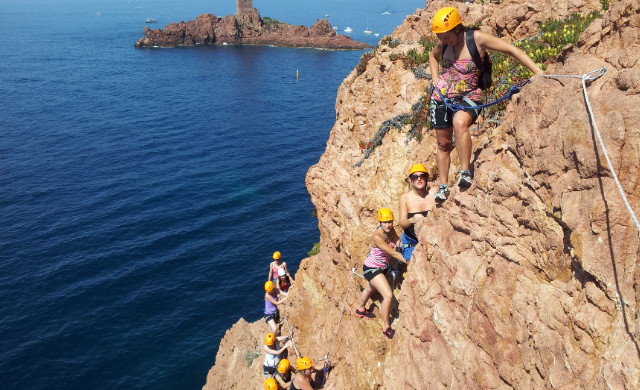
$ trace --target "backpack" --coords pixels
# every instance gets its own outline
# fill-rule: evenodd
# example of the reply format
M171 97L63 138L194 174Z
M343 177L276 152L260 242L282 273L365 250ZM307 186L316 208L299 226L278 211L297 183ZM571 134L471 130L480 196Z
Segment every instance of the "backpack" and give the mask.
M473 36L475 29L470 29L465 32L467 48L475 64L480 70L478 85L481 90L486 90L492 86L492 63L490 57L486 51L482 62Z

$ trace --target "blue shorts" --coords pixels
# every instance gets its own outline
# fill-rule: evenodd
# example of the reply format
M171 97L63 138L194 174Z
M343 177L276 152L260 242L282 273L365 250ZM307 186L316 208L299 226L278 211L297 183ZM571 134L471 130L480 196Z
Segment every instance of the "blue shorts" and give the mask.
M418 241L408 236L403 232L401 235L401 251L403 255L403 257L406 261L410 261L413 252Z

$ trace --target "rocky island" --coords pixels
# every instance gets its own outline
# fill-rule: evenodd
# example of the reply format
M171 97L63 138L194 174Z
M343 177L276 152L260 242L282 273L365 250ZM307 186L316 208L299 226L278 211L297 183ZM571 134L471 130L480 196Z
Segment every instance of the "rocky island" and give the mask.
M360 50L372 47L364 42L358 42L347 36L338 34L333 29L330 23L324 19L320 19L309 28L302 25L291 25L266 17L262 18L255 8L243 8L239 6L237 15L228 15L222 18L212 14L202 14L195 19L186 22L172 23L161 29L151 29L145 26L144 37L136 42L135 47L169 47L203 45L266 45L301 48L312 48L336 50Z

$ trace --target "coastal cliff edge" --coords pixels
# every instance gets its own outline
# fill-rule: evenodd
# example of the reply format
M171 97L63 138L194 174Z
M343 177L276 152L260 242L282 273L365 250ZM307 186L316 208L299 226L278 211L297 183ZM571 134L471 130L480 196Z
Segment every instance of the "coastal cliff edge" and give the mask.
M353 70L339 88L336 101L336 120L320 162L310 168L305 181L317 212L320 235L320 254L302 260L289 299L280 311L295 330L296 349L316 361L329 353L332 366L328 380L340 389L640 389L640 236L620 196L590 122L580 78L536 78L509 102L499 124L481 120L472 134L474 185L467 190L453 189L449 199L415 226L420 242L396 287L393 307L395 336L391 341L382 336L379 317L370 322L353 316L354 304L366 282L350 271L366 257L378 207L389 207L397 213L399 195L407 189L406 171L416 161L428 165L435 161L436 141L432 129L422 128L420 139L406 137L410 124L389 131L362 165L353 167L363 156L362 143L373 138L383 122L408 112L422 98L431 81L419 77L394 56L420 47L418 40L430 33L432 15L441 6L456 5L467 24L482 21L483 27L510 41L538 34L540 22L599 9L602 15L580 34L577 44L566 46L544 74L580 75L602 67L608 72L587 85L588 98L609 155L633 210L640 211L640 2L636 0L611 1L606 11L598 0L544 0L534 3L518 0L475 5L431 0L426 8L409 15L390 37L397 45L381 44L363 68ZM241 319L225 334L203 390L262 388L262 340L269 327L261 320L251 323ZM458 170L455 150L452 154L451 181ZM380 316L376 299L374 313Z

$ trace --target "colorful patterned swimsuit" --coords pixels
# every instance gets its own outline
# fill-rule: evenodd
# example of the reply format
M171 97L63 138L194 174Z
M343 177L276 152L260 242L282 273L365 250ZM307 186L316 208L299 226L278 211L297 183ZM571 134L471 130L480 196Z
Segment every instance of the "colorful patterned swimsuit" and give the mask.
M452 98L463 96L473 101L481 101L481 91L478 87L479 70L472 59L460 59L455 61L450 58L443 58L440 64L440 76L435 86L432 98L438 101L442 100L438 91L445 97Z

